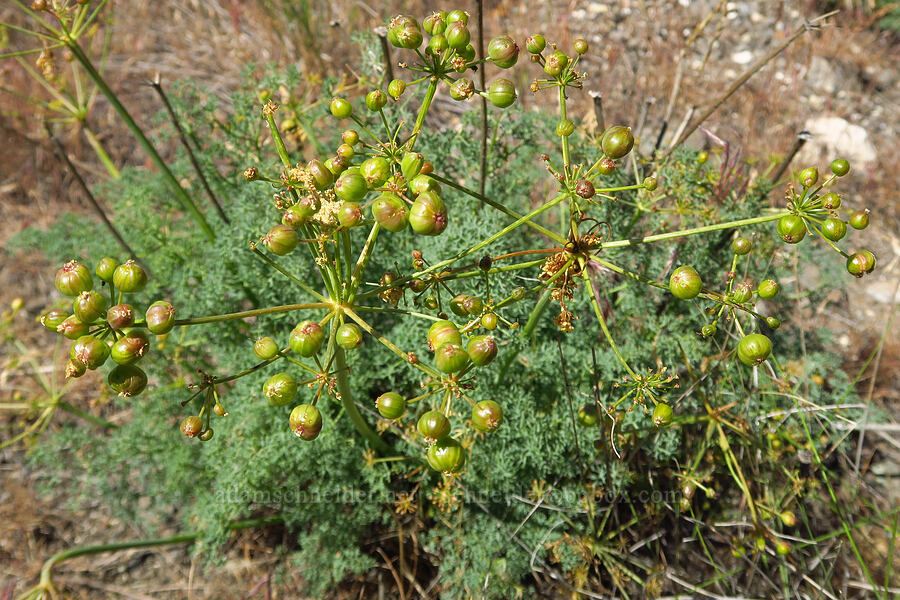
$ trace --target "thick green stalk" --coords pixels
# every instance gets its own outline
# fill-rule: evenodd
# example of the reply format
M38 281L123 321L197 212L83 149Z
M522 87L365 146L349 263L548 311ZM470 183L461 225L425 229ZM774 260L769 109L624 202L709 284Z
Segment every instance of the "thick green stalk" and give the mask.
M174 194L178 199L182 206L198 225L210 241L215 241L215 234L203 215L191 198L181 186L169 168L127 110L96 69L89 58L74 39L70 39L66 42L69 49L116 111L160 172Z
M651 243L664 240L675 239L708 232L740 227L756 224L774 221L790 213L787 211L780 211L776 214L766 216L743 219L706 226L681 230L667 233L648 236L641 238L618 240L601 244L603 249L626 247L644 243Z
M353 423L357 430L369 443L372 449L380 453L386 453L391 450L390 446L374 431L370 428L354 403L349 383L349 372L346 362L344 349L339 346L334 346L335 372L337 380L337 388L341 398L342 405L346 413Z
M567 136L561 136L561 144L563 164L563 171L567 183L570 177L569 144ZM559 85L559 92L560 120L562 121L567 119L567 113L565 89L565 85Z
M333 309L332 303L321 302L319 303L308 303L284 305L231 313L186 319L180 319L175 321L175 326L187 326L219 322L280 313L308 309ZM133 327L146 327L146 322L136 322Z

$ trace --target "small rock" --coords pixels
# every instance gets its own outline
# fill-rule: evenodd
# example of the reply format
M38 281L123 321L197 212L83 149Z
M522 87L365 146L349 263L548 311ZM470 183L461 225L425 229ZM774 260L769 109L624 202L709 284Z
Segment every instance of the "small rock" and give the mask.
M817 117L807 121L803 128L814 136L805 144L795 160L795 165L827 165L835 158L841 157L850 161L852 170L858 172L875 163L877 157L876 150L866 130L839 117Z

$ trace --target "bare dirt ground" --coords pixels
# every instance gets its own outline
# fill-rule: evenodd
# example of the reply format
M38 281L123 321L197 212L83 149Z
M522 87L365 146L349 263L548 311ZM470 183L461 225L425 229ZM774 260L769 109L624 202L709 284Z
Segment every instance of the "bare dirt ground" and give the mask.
M747 156L786 155L799 132L824 117L837 117L862 128L875 155L867 154L865 143L851 146L860 157L846 190L853 201L863 199L872 210L871 244L879 259L879 270L864 281L854 282L827 307L807 307L808 315L845 322L848 334L840 340L850 373L863 364L882 335L889 340L859 390L869 401L895 415L900 402L900 347L897 324L887 333L885 327L898 302L897 283L900 279L896 158L900 152L900 45L897 35L879 31L867 3L851 3L820 29L811 29L740 88L704 125L717 135L743 148ZM815 2L734 2L716 14L717 2L612 0L607 2L487 3L486 28L489 36L505 30L521 41L539 22L542 34L567 46L581 35L593 46L583 65L591 74L586 88L602 92L605 122L637 123L646 104L642 146L652 145L665 120L669 132L675 131L691 107L706 108L761 56L827 7ZM159 107L145 81L159 71L167 81L190 76L225 98L245 62L272 60L340 73L356 54L345 33L356 27L372 28L397 9L423 13L422 5L313 2L310 29L285 23L291 12L263 9L264 2L176 0L161 3L121 2L115 6L109 78L144 125ZM73 560L57 576L67 598L218 598L289 597L284 590L302 590L300 570L288 568L273 578L279 559L271 550L279 535L278 529L237 535L223 566L203 576L184 547L132 551ZM131 525L111 519L100 503L73 511L66 505L64 489L49 497L37 496L24 460L27 445L0 450L0 600L7 600L33 582L43 560L55 552L101 539L131 539L135 534ZM0 91L0 244L25 227L46 225L63 211L90 212L88 206L51 152L34 111L21 100ZM23 362L30 357L48 377L59 377L60 359L50 339L33 324L53 292L52 267L38 254L4 254L0 260L0 311L18 297L26 302L8 330L28 349L24 354L4 342L0 356L0 402L17 402L31 393ZM867 432L862 457L869 487L900 502L900 444L895 426ZM120 166L143 160L107 105L99 101L89 120ZM42 92L13 61L0 62L0 84L38 98ZM64 141L77 165L96 179L103 171L74 129ZM91 401L92 381L85 377L70 391L76 398ZM2 412L3 440L22 423ZM593 119L592 103L588 97L575 106L578 117ZM0 7L1 20L22 23L12 6ZM688 143L709 146L710 140L697 132ZM341 595L355 598L356 582L348 582ZM711 14L695 40L690 35ZM850 152L850 140L834 150ZM524 93L525 105L538 105ZM809 142L807 152L822 141Z

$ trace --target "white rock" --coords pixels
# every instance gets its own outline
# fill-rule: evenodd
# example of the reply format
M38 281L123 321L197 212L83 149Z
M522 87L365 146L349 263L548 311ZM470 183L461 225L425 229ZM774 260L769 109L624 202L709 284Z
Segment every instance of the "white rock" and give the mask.
M736 52L731 55L731 60L736 63L741 65L745 65L749 64L753 61L754 55L752 51L748 50L744 50Z
M863 169L873 164L876 159L876 149L866 130L839 117L817 117L807 121L803 127L814 137L803 146L794 162L795 165L827 167L834 158L844 158L850 161L852 170Z

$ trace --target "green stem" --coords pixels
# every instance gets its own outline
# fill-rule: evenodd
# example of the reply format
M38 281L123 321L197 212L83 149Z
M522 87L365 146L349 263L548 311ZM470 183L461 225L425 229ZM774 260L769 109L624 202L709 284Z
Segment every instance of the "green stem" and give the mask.
M431 173L430 176L437 181L456 189L468 195L485 203L507 215L517 219L522 218L519 214L500 203L485 196L483 193L477 192L444 177ZM563 237L544 227L536 223L529 221L525 224L542 233L562 245L566 244L567 240Z
M599 304L594 290L594 286L587 265L582 265L582 275L585 282L585 292L589 295L594 311L605 337L609 343L611 348L628 373L634 378L638 377L632 369L622 354L609 330L605 320L603 316L603 312Z
M626 247L644 243L651 243L664 240L675 239L708 232L740 227L773 221L791 213L787 211L780 211L776 214L760 217L749 218L726 222L708 226L686 229L678 231L648 236L641 238L618 240L602 244L603 249Z
M41 570L39 588L46 590L53 590L52 579L52 569L58 564L64 561L81 556L139 548L191 543L200 538L201 532L195 532L163 538L158 538L96 545L73 548L57 553L45 562ZM279 516L261 518L235 522L226 527L231 531L266 526L283 522L283 518Z
M379 224L375 222L372 227L362 250L361 251L349 281L350 288L348 296L347 302L352 304L354 300L361 281L361 277L371 255L371 251L377 239L380 228Z
M91 414L64 401L61 401L57 403L60 408L94 424L106 428L118 428L118 425L100 417Z
M511 224L471 247L458 253L454 256L439 262L416 274L417 278L425 275L439 270L489 245L530 220L548 210L568 197L568 193L561 193L558 196L521 217ZM365 295L376 293L382 290L376 290L373 292L369 292Z
M82 132L87 141L109 174L114 179L120 179L120 172L117 168L101 143L94 133L86 123L82 123Z
M561 136L561 143L563 166L563 171L567 184L570 178L570 174L569 169L570 165L569 156L569 144L567 136ZM560 120L566 120L567 116L566 98L564 85L559 85L558 91L559 93Z
M116 111L159 171L183 207L191 216L210 241L215 241L216 236L205 218L191 198L181 186L169 168L116 95L111 89L75 40L70 38L66 42L69 49Z
M426 116L436 92L438 84L438 80L436 77L431 79L421 106L417 116L409 143L409 149L411 152L423 125Z
M382 454L390 452L391 448L376 432L371 429L362 416L354 403L349 383L349 372L346 362L344 349L336 345L334 349L335 367L335 373L337 380L337 388L341 398L342 405L346 413L353 423L357 430L369 443L372 449Z
M441 380L441 374L432 368L419 362L414 363L409 363L409 354L405 352L388 339L377 332L368 322L363 319L347 306L343 306L343 310L345 314L358 324L361 328L372 336L406 362L428 375L438 380Z
M292 168L292 164L282 137L281 136L274 119L273 115L267 111L264 111L264 118L267 123L278 154L284 166L288 168Z
M328 299L314 290L314 289L298 278L292 275L279 265L273 261L254 246L250 249L261 258L265 262L277 270L299 286L305 291L316 298L323 302L328 302Z
M188 326L226 321L258 316L309 309L332 309L333 305L328 302L321 302L319 303L306 303L285 305L224 314L186 319L180 319L175 321L175 326ZM146 322L138 322L133 325L136 327L146 327Z

